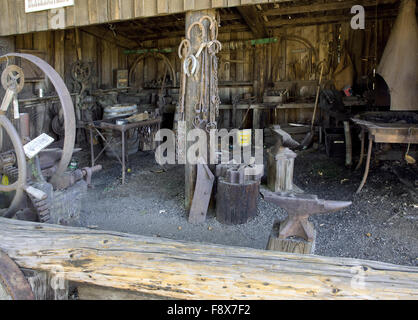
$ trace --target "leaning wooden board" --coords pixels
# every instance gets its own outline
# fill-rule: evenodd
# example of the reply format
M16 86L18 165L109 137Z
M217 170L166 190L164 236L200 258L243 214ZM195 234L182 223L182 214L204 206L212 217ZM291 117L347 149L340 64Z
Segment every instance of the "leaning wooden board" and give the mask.
M60 265L67 280L85 284L117 289L128 290L142 294L175 299L418 299L418 268L397 266L383 263L351 259L333 258L305 255L285 254L251 249L189 243L110 232L31 223L0 218L0 247L21 267L42 271L50 271Z

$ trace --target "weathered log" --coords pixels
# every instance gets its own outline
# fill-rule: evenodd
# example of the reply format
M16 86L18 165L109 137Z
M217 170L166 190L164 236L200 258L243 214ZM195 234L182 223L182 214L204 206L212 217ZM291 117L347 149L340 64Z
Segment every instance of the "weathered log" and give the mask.
M110 232L24 222L0 218L0 246L20 267L47 272L59 268L68 281L136 292L145 295L153 295L176 299L389 299L418 299L418 268L361 260L278 253L251 249L189 243Z

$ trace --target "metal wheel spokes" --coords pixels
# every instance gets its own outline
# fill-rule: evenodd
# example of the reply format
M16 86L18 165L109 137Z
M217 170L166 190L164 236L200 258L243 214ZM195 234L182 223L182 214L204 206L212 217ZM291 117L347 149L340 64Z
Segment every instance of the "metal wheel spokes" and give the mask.
M92 73L91 66L87 63L81 61L77 61L77 62L73 64L72 71L72 75L74 80L79 82L83 82L88 81L91 76Z
M76 132L76 121L74 107L71 96L62 78L48 63L36 56L28 54L15 53L11 53L0 57L0 61L13 57L21 58L27 60L32 63L37 67L48 77L55 89L58 96L59 96L64 122L64 132L65 130L63 153L59 164L57 170L51 179L50 182L54 185L64 173L67 169L72 158L74 149Z
M15 92L16 94L22 91L25 81L23 70L19 67L15 65L9 65L3 72L1 77L1 81L2 85L5 90L9 89Z

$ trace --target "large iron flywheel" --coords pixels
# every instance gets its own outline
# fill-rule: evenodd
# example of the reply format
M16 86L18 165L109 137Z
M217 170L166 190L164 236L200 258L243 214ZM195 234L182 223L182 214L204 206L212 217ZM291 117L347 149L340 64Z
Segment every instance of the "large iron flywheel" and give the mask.
M45 61L33 55L17 53L10 53L0 57L0 62L6 61L11 58L21 58L30 62L40 69L49 79L54 87L59 98L62 108L62 116L64 120L64 144L62 156L57 169L50 181L54 186L57 181L66 171L71 161L74 149L76 134L76 122L74 106L69 92L61 76Z
M22 272L13 260L11 260L9 256L0 250L0 300L35 300L31 287L27 280Z

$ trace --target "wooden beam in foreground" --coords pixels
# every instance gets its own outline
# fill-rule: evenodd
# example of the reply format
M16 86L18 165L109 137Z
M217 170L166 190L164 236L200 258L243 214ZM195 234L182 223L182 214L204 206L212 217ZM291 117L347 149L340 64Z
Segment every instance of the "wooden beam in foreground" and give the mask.
M188 243L112 232L100 231L24 222L0 218L0 249L4 250L22 268L48 272L59 267L69 281L119 290L128 290L135 293L174 299L418 299L418 268L392 265L383 263L351 259L333 258L305 255L286 254L250 249Z

